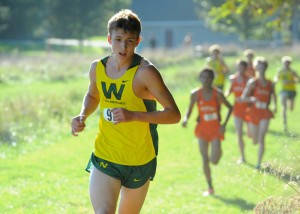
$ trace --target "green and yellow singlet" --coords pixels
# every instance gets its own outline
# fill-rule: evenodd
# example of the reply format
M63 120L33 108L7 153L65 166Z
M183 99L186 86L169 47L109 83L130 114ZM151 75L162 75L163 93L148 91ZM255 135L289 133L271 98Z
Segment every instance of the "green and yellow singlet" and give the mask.
M218 85L219 86L224 85L225 80L225 76L223 72L223 67L221 62L219 61L221 60L215 59L210 59L208 62L208 66L212 68L213 70L215 75L213 83L214 85Z
M109 55L99 61L96 68L96 82L100 95L100 108L99 131L95 140L94 154L98 157L111 162L124 165L132 166L136 166L145 164L152 160L157 155L158 147L158 136L156 128L158 125L135 121L116 124L110 121L114 118L110 113L110 108L123 108L132 111L147 112L156 111L156 101L152 100L144 100L136 96L133 91L132 87L134 76L142 59L143 58L135 53L132 64L128 70L118 79L112 79L106 75L106 63L109 57Z
M281 83L281 90L286 91L296 91L296 86L294 80L294 76L292 71L289 71L281 70L278 75L278 79Z

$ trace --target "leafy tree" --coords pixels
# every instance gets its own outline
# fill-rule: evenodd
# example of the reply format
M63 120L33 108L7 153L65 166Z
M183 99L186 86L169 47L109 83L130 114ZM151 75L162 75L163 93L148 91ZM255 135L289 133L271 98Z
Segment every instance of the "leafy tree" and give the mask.
M102 0L0 0L0 39L42 39L50 37L71 38L83 39L89 36L100 35L105 35L107 19L114 13L122 8L127 8L130 4L132 0L112 0L108 1Z
M51 13L48 18L49 22L49 36L64 38L72 38L83 39L89 36L100 35L106 35L106 27L107 19L114 13L122 8L129 6L130 2L129 0L113 0L109 1L101 0L53 0L49 2Z
M9 7L5 6L1 1L0 4L0 32L6 30L8 27L9 13L10 15Z
M300 4L298 0L267 0L263 1L251 0L230 0L226 1L222 0L206 1L195 0L199 6L199 10L203 11L201 15L204 17L209 26L213 29L222 31L228 33L239 33L241 40L258 39L269 39L273 37L275 32L280 32L284 34L291 35L290 33L292 21L300 10L299 9Z
M43 0L39 1L33 0L1 0L0 3L0 27L1 25L0 33L0 37L8 39L17 38L22 38L27 39L33 37L39 28L43 15L40 9L44 4Z

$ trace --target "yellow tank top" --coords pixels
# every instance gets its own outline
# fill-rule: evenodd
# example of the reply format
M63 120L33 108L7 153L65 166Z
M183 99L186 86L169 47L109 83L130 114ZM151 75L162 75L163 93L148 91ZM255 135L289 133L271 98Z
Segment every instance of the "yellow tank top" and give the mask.
M279 72L278 78L281 83L281 89L283 90L290 91L294 91L296 90L296 86L294 80L293 82L294 78L293 73L292 71L285 71L283 70Z
M100 108L99 131L95 140L94 154L98 157L111 162L119 164L133 166L146 164L150 161L157 155L158 147L158 136L156 128L158 124L151 124L143 122L131 121L133 122L125 122L117 124L113 124L110 120L111 115L107 113L107 109L114 108L123 108L132 111L148 112L156 110L156 101L152 100L144 100L137 97L134 93L132 87L134 77L142 58L142 57L136 54L134 57L131 67L118 79L112 79L106 75L105 67L109 56L106 57L99 61L96 68L96 82L100 95Z
M216 59L215 60L209 59L208 62L208 66L209 66L213 69L215 77L214 78L213 84L219 86L220 86L224 85L225 77L224 72L223 74L223 69L222 65L220 61Z

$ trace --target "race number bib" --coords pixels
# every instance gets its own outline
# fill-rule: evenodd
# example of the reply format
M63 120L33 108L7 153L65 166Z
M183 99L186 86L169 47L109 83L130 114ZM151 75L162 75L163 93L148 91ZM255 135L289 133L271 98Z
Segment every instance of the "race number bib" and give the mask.
M113 115L114 114L110 111L113 109L109 108L105 108L107 109L103 109L103 116L105 120L111 122L115 122Z
M256 104L255 105L257 109L266 109L267 107L267 103L266 102L262 102L258 101L254 103Z
M203 117L205 121L210 121L219 119L218 118L218 117L217 113L214 113L210 114L204 114L204 117Z

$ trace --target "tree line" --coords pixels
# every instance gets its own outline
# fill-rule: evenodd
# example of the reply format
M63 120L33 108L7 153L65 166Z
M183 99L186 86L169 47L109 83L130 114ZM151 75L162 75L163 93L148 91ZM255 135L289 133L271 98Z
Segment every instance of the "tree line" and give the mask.
M130 8L131 0L30 0L0 0L0 39L42 39L54 37L83 39L97 35L106 35L106 26L108 18L117 11L123 8ZM300 21L300 0L266 0L262 1L252 0L192 0L198 5L197 9L199 18L203 19L210 28L227 33L232 33L240 35L240 40L271 39L279 33L283 37L288 40L293 40L293 32L300 32L297 25ZM154 10L153 15L157 15Z
M205 20L205 21L210 28L227 33L234 33L239 35L241 40L250 40L273 39L278 36L283 40L288 40L285 42L290 42L295 39L300 40L300 0L265 0L261 1L255 0L194 0L197 4L199 17ZM293 38L296 34L298 34L298 38Z
M0 0L0 39L41 39L53 37L64 38L70 38L83 39L91 36L100 35L106 35L106 26L108 18L117 11L123 8L128 8L130 4L131 0L111 0L107 1L103 0Z

